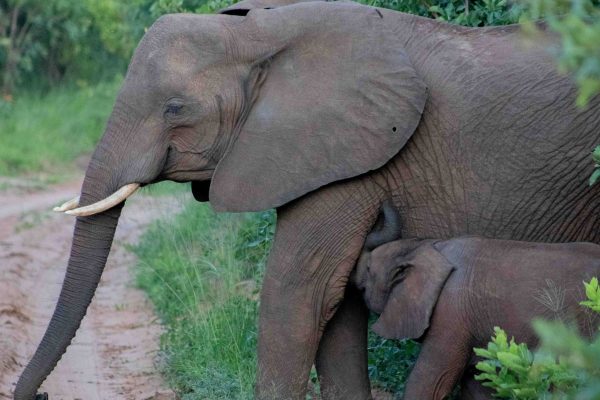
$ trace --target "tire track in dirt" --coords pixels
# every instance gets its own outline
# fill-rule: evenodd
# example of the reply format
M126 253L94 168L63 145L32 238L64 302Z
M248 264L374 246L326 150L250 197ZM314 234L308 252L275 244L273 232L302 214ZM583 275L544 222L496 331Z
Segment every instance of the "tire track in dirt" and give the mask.
M158 210L180 208L180 202L170 197L154 198L137 194L128 202L120 220L112 250L98 290L76 337L57 367L43 385L41 391L48 392L51 400L60 399L68 400L145 399L163 400L177 398L164 382L156 368L161 328L144 293L133 287L132 268L137 260L124 247L137 241L144 228L160 214ZM80 182L74 182L32 194L0 193L0 399L11 399L16 380L37 346L53 311L60 289L69 253L74 221L71 217L50 212L52 206L71 197L80 190Z

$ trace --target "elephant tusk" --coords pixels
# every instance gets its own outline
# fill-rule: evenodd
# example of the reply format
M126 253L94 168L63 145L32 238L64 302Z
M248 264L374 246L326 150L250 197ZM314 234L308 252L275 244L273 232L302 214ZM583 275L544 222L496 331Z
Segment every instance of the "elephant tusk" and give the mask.
M140 187L140 183L131 183L120 188L116 192L102 200L87 206L81 207L66 211L65 213L71 215L78 216L78 217L94 215L107 210L113 207L127 199L131 195Z
M80 198L80 196L78 196L68 201L57 207L53 207L53 211L58 212L62 212L74 209L74 208L78 207Z

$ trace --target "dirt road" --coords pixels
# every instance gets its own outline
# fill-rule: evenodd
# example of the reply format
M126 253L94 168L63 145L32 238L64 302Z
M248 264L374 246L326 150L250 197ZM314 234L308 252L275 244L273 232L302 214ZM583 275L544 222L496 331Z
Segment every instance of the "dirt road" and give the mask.
M177 201L169 198L153 198L137 194L129 201L123 212L111 253L98 290L85 319L72 344L54 371L42 386L42 391L48 392L51 400L161 399L176 399L156 370L158 343L161 330L150 304L141 291L132 287L132 268L135 264L135 257L124 248L124 244L135 243L144 227L156 217L156 211L168 207L178 207ZM50 212L52 206L73 196L79 191L80 182L74 182L31 193L29 189L0 191L0 399L10 399L18 375L34 351L45 329L54 308L66 267L74 221L72 217Z

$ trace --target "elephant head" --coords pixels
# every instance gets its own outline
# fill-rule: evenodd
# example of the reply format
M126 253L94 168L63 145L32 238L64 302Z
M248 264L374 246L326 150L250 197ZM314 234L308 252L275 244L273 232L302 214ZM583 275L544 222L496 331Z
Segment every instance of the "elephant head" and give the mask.
M376 248L371 255L370 265L365 292L365 300L372 311L382 314L373 326L374 331L383 337L400 339L407 338L417 339L422 336L428 327L433 310L445 283L449 276L455 268L434 246L434 241L426 240L411 239L391 242Z
M403 49L403 40L387 29L379 12L374 9L349 3L300 3L270 10L251 10L245 15L168 15L157 20L147 32L135 51L102 138L96 148L86 172L80 198L61 208L77 216L71 254L62 290L53 317L38 349L17 384L15 399L33 399L36 390L58 361L75 334L93 296L108 255L124 199L138 187L163 180L191 181L193 194L200 201L209 200L216 210L229 211L262 210L277 207L331 182L353 177L382 166L404 146L418 125L426 98L426 89Z

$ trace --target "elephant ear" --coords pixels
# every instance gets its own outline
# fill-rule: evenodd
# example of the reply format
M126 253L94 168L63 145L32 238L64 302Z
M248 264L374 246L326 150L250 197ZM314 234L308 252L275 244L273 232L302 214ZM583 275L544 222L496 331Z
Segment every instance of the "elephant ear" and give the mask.
M256 211L280 206L329 183L353 177L381 167L401 150L417 127L426 101L426 86L417 74L403 48L403 40L390 31L377 9L350 3L302 3L270 10L251 10L244 23L254 27L253 32L269 32L259 43L276 43L278 50L262 61L265 77L238 136L216 168L210 188L210 202L218 211Z
M446 281L455 267L436 249L429 243L416 249L402 260L397 260L408 267L404 279L393 287L381 315L373 326L374 332L386 338L403 339L417 339L421 337L429 326L431 316L436 303ZM373 258L377 257L377 249L373 252Z

